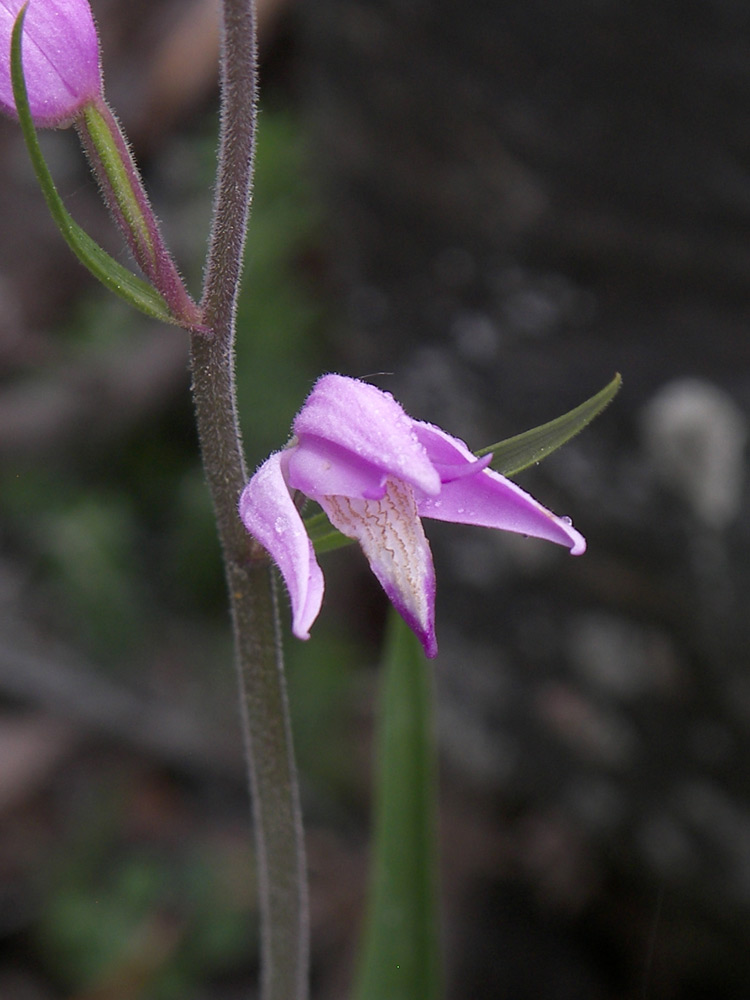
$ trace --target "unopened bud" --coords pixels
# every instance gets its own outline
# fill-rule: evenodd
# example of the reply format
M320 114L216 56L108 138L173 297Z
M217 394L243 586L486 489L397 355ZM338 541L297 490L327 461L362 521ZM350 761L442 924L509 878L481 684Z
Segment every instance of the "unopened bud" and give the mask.
M32 117L36 127L66 127L73 122L85 106L101 98L102 90L99 44L91 10L87 0L29 0L23 35L23 67ZM17 118L11 80L11 37L14 24L25 0L0 0L0 110Z

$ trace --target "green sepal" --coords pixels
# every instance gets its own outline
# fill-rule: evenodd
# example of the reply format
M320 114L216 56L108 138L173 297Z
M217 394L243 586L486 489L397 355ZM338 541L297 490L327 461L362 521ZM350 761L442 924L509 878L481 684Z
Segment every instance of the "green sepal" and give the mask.
M511 477L532 465L536 464L574 437L605 409L620 389L622 381L619 372L608 385L592 397L567 413L549 422L475 452L478 457L493 452L493 458L489 467L507 477Z
M18 118L35 173L52 216L66 242L84 266L106 287L149 316L167 323L176 324L175 320L162 296L149 284L121 265L93 240L74 220L67 211L60 197L43 156L31 115L22 64L22 34L27 5L23 5L13 27L11 50L11 73L13 90Z
M396 612L391 609L388 624L376 739L377 771L375 782L374 833L370 867L368 904L354 1000L438 1000L443 995L437 859L437 773L434 723L433 672L415 635Z

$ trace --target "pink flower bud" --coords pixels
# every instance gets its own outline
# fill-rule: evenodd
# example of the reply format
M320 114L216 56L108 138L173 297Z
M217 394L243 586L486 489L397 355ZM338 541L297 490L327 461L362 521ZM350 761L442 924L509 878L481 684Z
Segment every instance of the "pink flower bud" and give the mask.
M32 117L37 127L63 127L69 125L84 106L101 97L102 89L98 38L88 0L30 0L24 25L22 48L24 72ZM11 82L10 67L11 37L14 23L25 0L0 0L0 110L17 118Z

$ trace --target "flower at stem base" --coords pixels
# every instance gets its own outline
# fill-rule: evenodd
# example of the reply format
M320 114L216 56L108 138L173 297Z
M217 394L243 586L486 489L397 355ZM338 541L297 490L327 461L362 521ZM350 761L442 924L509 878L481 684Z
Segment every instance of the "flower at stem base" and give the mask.
M323 576L293 495L298 491L318 503L337 530L358 541L389 599L420 640L428 657L438 654L434 620L435 580L432 556L420 519L427 518L494 528L546 539L567 546L575 556L585 551L585 541L566 518L557 517L512 482L487 467L492 455L477 459L463 442L433 425L410 418L390 394L353 378L330 374L320 378L294 421L292 444L265 460L242 492L238 509L245 527L277 563L289 591L294 635L305 640L320 610L324 589Z
M84 106L101 98L102 90L99 44L93 17L87 0L30 0L24 26L24 43L23 64L31 115L37 127L63 127L72 123ZM24 4L24 0L0 0L0 110L17 118L10 73L11 35L16 18Z

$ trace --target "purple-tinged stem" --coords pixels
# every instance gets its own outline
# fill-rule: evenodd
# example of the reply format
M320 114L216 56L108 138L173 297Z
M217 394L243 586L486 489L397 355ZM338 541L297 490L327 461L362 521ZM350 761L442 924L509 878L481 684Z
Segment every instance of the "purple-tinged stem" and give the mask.
M164 241L127 141L114 114L102 98L85 105L75 121L76 128L90 162L106 204L125 237L135 259L145 277L162 296L177 322L189 329L196 329L201 327L200 310L188 293Z
M204 285L203 306L206 323L227 339L233 337L236 302L241 274L251 192L256 129L257 61L256 23L254 0L223 0L223 41L221 125L219 159L212 225Z
M273 571L265 551L252 541L238 517L237 503L247 478L237 413L234 371L235 311L241 271L251 187L255 133L256 61L255 14L252 0L223 0L222 116L218 176L202 306L204 332L191 334L193 394L203 462L213 500L229 588L249 780L253 806L261 920L261 1000L308 1000L309 933L306 866L301 811L281 649Z

